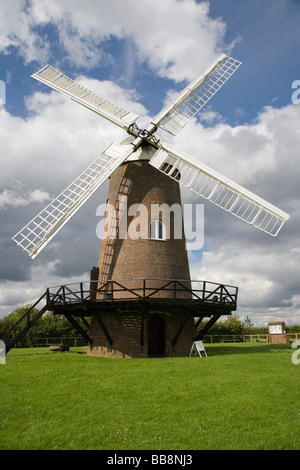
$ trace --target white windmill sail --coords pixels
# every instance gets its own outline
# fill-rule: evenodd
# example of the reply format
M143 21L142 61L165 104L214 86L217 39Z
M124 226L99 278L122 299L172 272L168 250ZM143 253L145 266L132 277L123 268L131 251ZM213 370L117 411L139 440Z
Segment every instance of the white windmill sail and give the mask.
M289 215L258 196L205 165L199 162L194 160L182 152L178 151L168 144L160 142L160 148L151 159L149 163L162 172L211 202L253 226L273 236L276 236L284 223L288 220Z
M175 136L203 107L240 66L242 63L222 53L210 66L207 70L182 91L174 101L167 106L156 116L147 129L141 130L134 124L138 116L104 99L77 83L49 65L31 76L68 96L73 100L93 111L137 137L129 146L110 144L104 151L84 172L38 215L13 237L14 241L34 259L54 236L112 173L121 164L145 141L159 149L150 161L151 165L213 203L250 224L271 235L276 236L282 226L288 219L289 215L205 165L193 160L187 155L160 141L153 135L159 126Z
M116 105L105 99L71 79L50 65L47 65L37 72L30 76L34 78L69 97L73 100L84 106L105 118L127 131L130 125L134 123L139 116L124 109Z
M193 118L214 95L225 83L237 69L241 64L241 62L228 56L225 54L221 54L209 67L205 72L192 82L178 95L176 99L163 109L154 119L152 124L165 130L173 135L177 135L180 130Z
M55 199L42 211L14 236L13 240L27 252L31 258L35 258L37 255L66 223L124 160L135 150L133 146L117 145L112 143L104 150L80 176L76 179Z

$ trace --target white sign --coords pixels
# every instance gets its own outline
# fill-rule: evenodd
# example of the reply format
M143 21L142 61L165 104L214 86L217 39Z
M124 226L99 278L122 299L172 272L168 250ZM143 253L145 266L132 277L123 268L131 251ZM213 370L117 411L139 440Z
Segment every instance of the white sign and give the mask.
M207 358L207 354L202 341L194 341L192 345L192 347L189 356L193 355L194 352L196 352L196 356L198 353L200 357L202 357L201 352L204 352Z
M0 364L6 364L6 347L4 342L0 340Z
M272 334L282 334L282 325L280 324L276 325L269 325L269 333Z

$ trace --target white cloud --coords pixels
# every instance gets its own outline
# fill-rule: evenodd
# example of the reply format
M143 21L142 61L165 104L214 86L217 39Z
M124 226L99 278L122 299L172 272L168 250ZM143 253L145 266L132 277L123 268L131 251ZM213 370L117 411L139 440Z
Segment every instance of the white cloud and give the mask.
M40 189L30 190L24 191L22 183L19 180L13 179L9 184L9 188L5 188L0 194L0 208L6 209L10 206L14 207L18 207L20 206L24 207L28 205L33 202L39 203L43 203L51 198L50 197L49 193Z
M279 235L278 241L267 239L253 229L214 208L205 208L205 240L209 250L204 253L201 267L198 263L192 266L193 277L232 284L240 286L240 301L243 312L258 312L261 307L264 319L269 315L296 315L299 302L295 278L299 278L299 253L295 248L299 243L300 208L299 199L299 158L300 136L296 125L300 117L300 106L289 106L280 109L264 108L255 122L235 127L226 124L220 115L207 109L202 115L202 122L216 124L206 129L200 122L193 121L174 140L177 147L291 213L292 219ZM10 1L0 0L0 14L6 20L1 23L0 53L10 53L10 45L15 47L27 63L33 60L46 61L51 53L50 39L37 33L49 22L57 32L62 56L76 66L92 67L100 61L111 61L109 54L102 49L103 43L113 36L131 43L128 54L137 54L140 62L146 61L160 76L177 80L192 79L210 63L223 48L228 51L231 46L224 44L226 25L222 20L210 18L208 2L197 3L191 0L134 1L52 0ZM9 114L5 109L0 109L0 132L1 154L6 157L0 176L0 207L10 206L13 219L19 207L25 207L21 217L26 218L33 206L55 196L69 184L110 141L119 142L127 135L106 121L55 92L35 94L27 98L26 103L31 114L26 120ZM50 264L46 256L53 257L58 246L65 271L63 282L70 282L78 259L74 259L72 240L82 237L82 230L89 224L96 226L95 212L82 216L85 207L71 227L72 236L55 239L49 252L43 252L41 264L32 270L30 285L41 277L44 287L48 284L59 283L58 264ZM147 111L137 103L134 90L125 90L111 83L77 77L83 84L112 101L142 116L141 121L148 119ZM40 288L31 293L25 280L21 285L22 303L32 301L40 292ZM183 191L185 200L197 200L193 193ZM12 178L22 183L21 189L10 184ZM21 229L20 220L13 220L15 231ZM128 74L132 74L133 62L129 63ZM4 298L2 304L9 305Z
M295 124L300 119L300 107L290 105L281 109L266 108L252 124L234 128L224 123L208 128L194 121L176 137L176 146L246 186L292 214L292 219L282 230L277 239L270 238L209 204L205 203L205 239L206 247L200 262L196 253L191 261L192 277L239 286L238 314L248 315L257 324L263 324L273 318L296 320L299 312L297 281L300 277L299 266L299 237L300 211L298 182L300 175L297 150L300 146L300 137ZM13 206L29 207L29 202L40 202L49 194L56 196L92 159L110 141L119 142L127 135L106 121L55 92L49 94L37 93L27 98L27 104L33 115L25 120L11 116L2 109L1 146L8 156L5 171L1 176L3 190L0 199L3 204L10 204L13 218ZM75 257L70 253L82 246L83 229L93 231L98 221L93 208L90 216L83 208L73 223L64 228L62 236L52 242L48 252L43 252L41 262L33 266L45 266L42 278L43 286L76 280L73 268L83 261ZM125 90L109 82L101 82L80 77L81 82L114 102L142 115L142 119L149 119L144 108L134 101L134 91ZM33 292L28 288L32 280L20 284L23 296L17 301L25 303L31 301L42 285ZM183 191L183 202L193 200L203 204L192 192ZM55 253L60 253L61 263L51 264ZM16 219L14 225L16 232L22 227ZM80 254L82 260L91 248L85 246L86 252ZM105 201L105 193L96 200ZM100 244L94 233L93 243ZM7 284L8 289L13 289L12 284ZM10 186L8 182L15 178ZM7 305L4 298L2 305Z
M119 143L128 136L125 132L96 114L53 91L49 93L35 93L25 99L29 114L27 118L13 116L4 108L0 110L0 151L2 162L0 177L0 190L1 228L0 245L1 255L0 278L5 279L27 279L31 277L31 267L41 264L45 266L44 287L47 287L47 262L59 256L63 263L55 267L57 275L61 274L65 279L70 277L70 272L80 275L96 264L99 253L100 243L96 236L96 226L99 221L96 215L96 206L106 201L107 185L100 189L91 199L56 237L34 262L11 241L11 237L41 211L47 203L59 194L112 142ZM104 97L140 115L143 120L147 117L145 107L134 101L135 95L134 90L125 90L110 82L100 82L80 76L79 81Z
M0 313L0 317L4 312L7 314L19 307L23 305L35 303L44 293L47 287L57 286L65 283L65 278L60 278L55 270L58 260L56 260L40 265L32 266L31 271L31 278L30 282L26 281L22 281L17 283L13 281L7 281L2 284L2 288L0 294L0 304L1 308ZM83 287L88 289L89 279L89 273L85 273L81 280L86 282ZM74 283L78 282L78 278L70 276L69 283ZM45 302L43 300L36 308L41 308L44 306Z
M295 124L300 118L300 106L289 105L278 110L268 106L262 111L253 123L233 127L222 122L213 127L205 128L200 122L192 121L176 138L176 145L187 153L240 184L255 192L258 191L260 196L267 199L274 198L269 201L276 205L285 205L287 211L287 197L290 201L294 198L299 199L298 181L300 176L299 155L300 138L298 129Z
M13 189L8 186L12 178L21 182L24 186L24 192L32 191L32 188L42 188L54 198L93 161L111 141L118 143L127 137L126 133L101 117L68 99L54 91L50 93L42 93L38 92L25 99L30 114L28 118L24 119L10 115L4 108L0 110L0 131L1 153L6 159L0 175L0 190L5 191L2 195L2 203L13 200ZM134 97L134 90L124 90L110 82L101 82L83 77L79 77L80 82L102 96L140 115L144 119L146 115L146 109L141 105L133 101ZM19 191L14 199L16 205L21 202ZM41 194L33 193L30 197L38 199Z
M0 52L5 53L9 53L9 48L12 46L18 48L21 55L24 58L25 64L33 60L45 60L48 55L49 57L49 44L46 38L40 36L34 29L38 24L34 15L31 14L31 7L26 8L25 2L22 0L15 0L8 2L5 0L0 0L0 16L2 19L0 27Z
M192 277L239 286L238 313L249 316L258 324L264 325L273 319L285 319L299 323L300 308L297 297L299 293L300 263L299 239L300 227L300 194L299 190L300 170L299 160L300 134L296 124L300 118L300 106L290 105L280 109L265 108L253 123L242 126L234 127L221 123L214 127L204 128L201 123L193 122L176 137L176 145L190 155L196 158L249 189L289 213L291 217L275 240L206 202L205 207L205 250L200 261L200 253L195 252L191 260ZM183 193L183 202L200 202L198 198L186 189Z
M234 242L225 239L222 246L213 245L213 250L204 252L202 257L201 264L192 262L192 277L196 279L203 279L226 284L238 287L238 308L237 313L243 317L249 315L256 325L266 325L267 321L278 320L299 321L300 308L298 298L294 293L298 291L296 279L300 277L299 258L299 252L294 252L286 243L278 253L276 242L272 247L272 241L267 247L263 245L259 246L247 243L245 238Z
M7 19L2 24L0 51L8 54L10 46L17 47L26 62L33 60L44 62L51 54L51 44L46 35L41 36L35 30L51 23L57 30L61 49L70 62L77 66L91 67L102 61L110 60L109 54L101 47L104 40L113 36L119 39L131 38L135 46L139 60L147 62L160 76L171 78L177 81L195 78L224 48L228 52L232 46L224 43L226 24L220 19L212 19L209 15L209 2L198 3L193 0L163 0L157 3L150 0L121 2L117 0L95 2L94 0L79 1L73 0L33 0L26 2L15 0L11 2L0 0L0 16Z

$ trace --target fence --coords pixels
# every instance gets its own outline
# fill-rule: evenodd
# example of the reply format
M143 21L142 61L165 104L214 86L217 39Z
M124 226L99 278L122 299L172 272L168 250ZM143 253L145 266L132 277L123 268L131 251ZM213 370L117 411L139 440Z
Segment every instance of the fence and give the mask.
M51 302L55 305L66 305L93 300L101 301L128 300L142 300L162 298L168 297L174 300L183 300L186 294L190 294L185 298L188 300L192 299L215 305L230 306L234 309L236 308L238 288L234 286L219 284L213 282L205 281L143 278L141 279L129 279L83 282L51 287L47 288L47 304Z
M269 342L269 334L252 334L248 335L204 335L203 340L204 342L211 343L240 342ZM299 331L294 333L286 333L291 342L300 339L300 335Z
M80 336L81 337L63 337L41 338L37 338L33 340L33 344L32 347L45 347L56 344L63 344L72 347L86 346L87 344L85 340Z
M249 335L204 335L203 342L208 343L224 343L229 342L233 343L240 342L269 342L269 334L253 334ZM72 347L86 346L87 344L85 340L81 337L53 337L49 338L37 338L33 340L32 347L47 347L54 344L63 344ZM296 332L294 333L288 333L287 336L289 336L290 342L300 339L300 332Z

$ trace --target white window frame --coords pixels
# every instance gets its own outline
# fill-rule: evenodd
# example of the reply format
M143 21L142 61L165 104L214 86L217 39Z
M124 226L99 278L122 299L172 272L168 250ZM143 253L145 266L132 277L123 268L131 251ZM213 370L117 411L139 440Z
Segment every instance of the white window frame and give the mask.
M162 221L158 219L154 219L150 221L149 226L149 240L165 240L165 230L164 225Z

